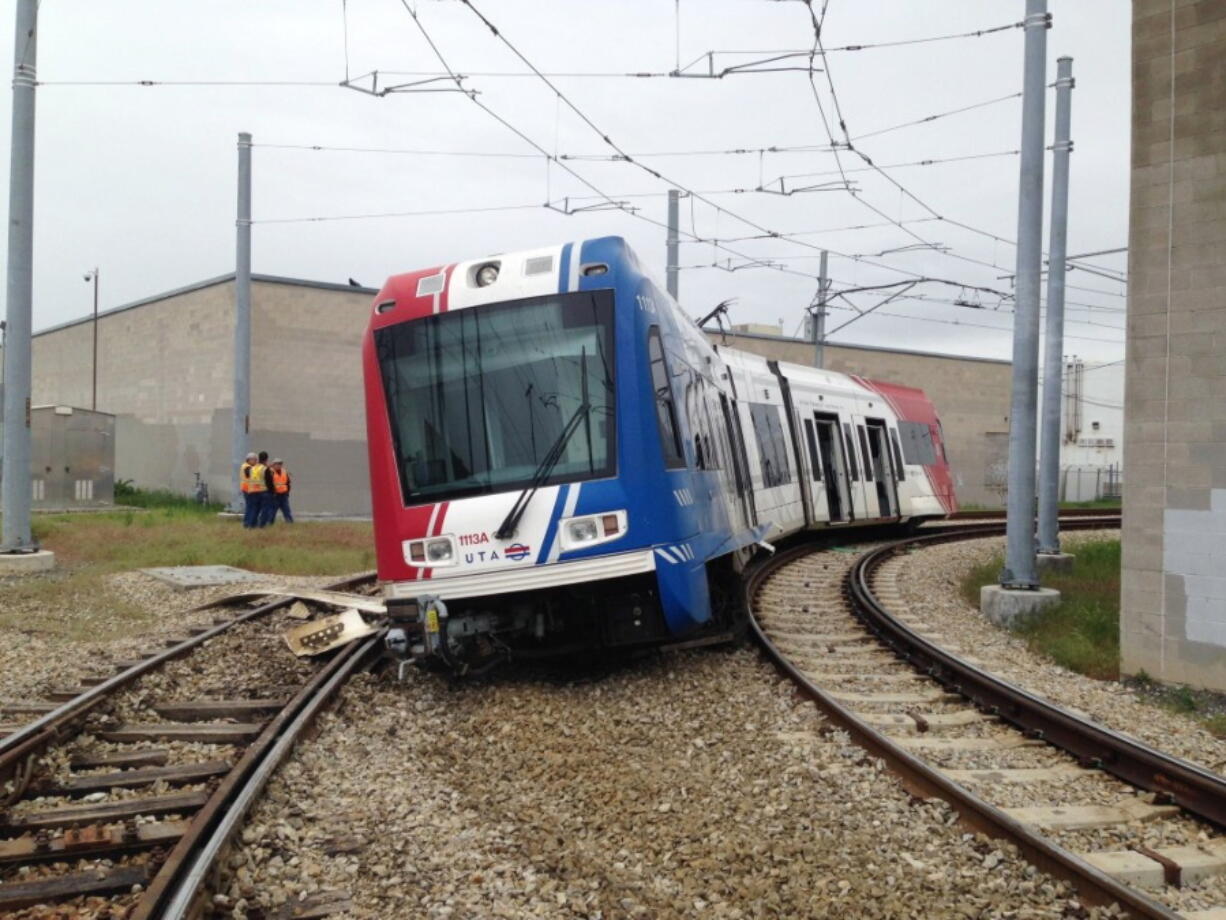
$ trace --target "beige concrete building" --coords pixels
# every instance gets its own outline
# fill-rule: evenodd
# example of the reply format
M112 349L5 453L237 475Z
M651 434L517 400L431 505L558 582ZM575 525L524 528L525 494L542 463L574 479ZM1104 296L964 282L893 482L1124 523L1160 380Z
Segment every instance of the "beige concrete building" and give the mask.
M1011 363L1007 361L943 355L875 347L826 344L823 363L829 370L923 388L936 406L947 441L947 451L960 503L993 507L1002 506L1005 492L1011 377ZM712 341L777 360L810 365L814 363L814 343L752 331L738 325L731 334L708 333ZM753 330L769 327L747 327Z
M226 275L110 310L99 316L98 409L116 415L116 479L129 479L141 486L191 493L197 472L207 481L212 498L228 502L232 493L231 445L233 392L234 275ZM255 274L252 285L251 448L285 458L293 477L295 511L366 515L370 507L360 347L374 290ZM92 320L88 318L38 332L33 339L33 404L90 405Z
M107 311L99 319L98 409L116 415L116 476L142 486L191 493L198 472L215 499L229 500L232 487L230 464L234 282L229 274ZM252 287L252 353L251 446L285 458L294 476L295 511L340 514L368 514L370 507L360 349L374 290L256 274ZM1010 374L1009 362L859 346L827 345L826 363L831 369L925 388L940 413L961 502L995 507L1002 503L1007 446ZM38 332L33 343L34 404L90 405L92 321L88 318ZM813 344L768 333L772 327L753 327L753 331L712 335L714 341L779 360L812 364Z
M1133 0L1133 122L1125 450L1125 514L1121 631L1123 668L1132 674L1143 669L1155 678L1226 690L1226 68L1226 3L1183 0Z

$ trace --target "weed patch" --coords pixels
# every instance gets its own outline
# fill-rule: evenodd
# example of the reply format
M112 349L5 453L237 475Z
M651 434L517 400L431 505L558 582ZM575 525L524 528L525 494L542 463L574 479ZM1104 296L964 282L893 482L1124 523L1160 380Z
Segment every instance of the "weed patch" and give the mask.
M1076 564L1073 572L1044 575L1044 585L1061 591L1062 601L1025 622L1016 631L1025 638L1030 649L1069 669L1097 679L1117 679L1119 675L1119 626L1120 542L1116 540L1079 543L1076 552ZM997 557L973 569L962 582L962 593L968 602L978 607L980 586L998 581L1004 557Z

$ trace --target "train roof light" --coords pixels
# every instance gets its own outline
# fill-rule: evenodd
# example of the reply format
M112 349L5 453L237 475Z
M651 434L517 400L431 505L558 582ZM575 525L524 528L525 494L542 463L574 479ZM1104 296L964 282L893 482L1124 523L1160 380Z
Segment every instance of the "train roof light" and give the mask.
M483 287L491 285L497 280L499 273L499 265L496 263L488 263L479 267L475 273L475 281L478 287Z
M585 276L597 276L606 274L608 271L608 265L601 263L586 265L582 270L582 274Z

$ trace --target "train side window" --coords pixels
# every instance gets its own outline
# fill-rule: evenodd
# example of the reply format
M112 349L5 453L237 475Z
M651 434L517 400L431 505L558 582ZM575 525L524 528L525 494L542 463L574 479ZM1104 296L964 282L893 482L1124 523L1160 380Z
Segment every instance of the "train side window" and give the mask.
M843 428L844 428L845 442L849 470L852 481L859 481L859 470L852 431L852 426L848 423L844 423Z
M751 403L750 407L753 426L763 473L764 488L770 488L791 482L791 471L778 407L770 404Z
M898 435L896 430L890 428L889 432L893 453L894 463L899 481L906 481L905 469L902 458Z
M812 471L812 478L816 481L822 481L822 470L817 447L814 427L811 419L805 419L804 422L805 431Z
M871 458L866 431L864 425L857 425L859 441L864 468L864 477L866 481L872 481L874 477Z
M663 350L658 326L652 326L648 333L648 350L653 389L655 395L657 420L666 469L684 468L685 464L681 443L667 362Z
M930 428L927 424L907 421L899 421L899 427L903 454L907 463L915 465L932 465L937 462L937 458Z

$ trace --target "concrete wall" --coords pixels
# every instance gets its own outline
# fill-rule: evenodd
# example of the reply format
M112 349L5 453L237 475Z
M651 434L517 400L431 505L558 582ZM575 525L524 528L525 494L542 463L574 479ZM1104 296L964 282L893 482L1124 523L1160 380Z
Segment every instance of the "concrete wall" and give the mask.
M293 502L295 509L369 515L370 505L361 346L372 302L372 294L302 286L261 284L253 294L253 354L252 383L251 448L284 458L293 478Z
M937 407L947 441L947 450L960 503L999 507L1003 502L1004 486L1002 445L1007 446L1008 418L1010 406L1011 367L1010 362L828 344L825 349L825 366L831 370L923 388ZM814 356L813 344L802 340L758 335L709 333L709 338L714 342L782 361L812 365Z
M229 501L232 485L230 454L232 408L234 283L227 276L106 312L99 317L98 408L116 415L116 477L147 487L192 492L197 471L207 480L213 499ZM371 291L257 276L252 285L252 365L251 448L284 457L295 478L295 510L347 514L369 514L360 342L372 296ZM33 339L33 403L90 406L92 323L87 320L39 332Z
M1226 690L1226 439L1226 175L1226 5L1218 0L1133 0L1133 133L1124 473L1126 481L1121 631L1123 666L1131 674L1143 669L1153 677Z

